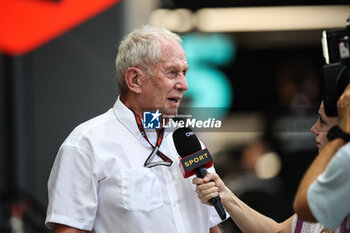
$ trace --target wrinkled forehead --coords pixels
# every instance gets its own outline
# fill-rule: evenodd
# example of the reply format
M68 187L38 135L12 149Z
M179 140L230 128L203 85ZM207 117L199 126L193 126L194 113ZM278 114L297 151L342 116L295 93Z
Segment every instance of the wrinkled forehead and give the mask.
M169 38L164 38L159 41L161 50L161 60L164 61L176 60L177 59L183 61L181 62L186 62L186 55L183 49L181 44L177 41L173 39Z
M165 36L161 36L157 38L158 45L159 44L162 51L166 51L172 48L172 49L177 50L183 50L181 43L177 41L173 38Z

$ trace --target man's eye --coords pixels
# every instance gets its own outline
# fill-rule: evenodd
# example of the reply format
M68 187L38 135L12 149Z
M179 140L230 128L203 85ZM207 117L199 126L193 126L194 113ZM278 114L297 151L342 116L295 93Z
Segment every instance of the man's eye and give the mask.
M176 71L170 71L169 74L170 77L176 77L177 73Z

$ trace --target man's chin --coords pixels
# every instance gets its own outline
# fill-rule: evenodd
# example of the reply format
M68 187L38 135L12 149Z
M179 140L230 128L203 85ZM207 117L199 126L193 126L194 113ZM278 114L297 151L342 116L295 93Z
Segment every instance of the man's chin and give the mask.
M163 109L162 113L168 116L172 116L175 117L178 113L178 108L167 108Z

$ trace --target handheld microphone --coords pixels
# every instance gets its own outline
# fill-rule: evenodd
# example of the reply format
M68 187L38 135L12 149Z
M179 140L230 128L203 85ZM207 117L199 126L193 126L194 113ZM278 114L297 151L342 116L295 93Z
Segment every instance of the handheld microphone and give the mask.
M186 178L195 174L198 177L203 178L207 173L207 168L210 168L213 164L213 159L208 150L206 149L202 150L201 145L197 137L194 133L190 128L179 128L173 132L173 140L177 151L181 158L180 161L180 167L182 171L185 179ZM221 203L219 195L216 197L209 200L209 201L215 208L218 214L222 220L226 220L226 213Z

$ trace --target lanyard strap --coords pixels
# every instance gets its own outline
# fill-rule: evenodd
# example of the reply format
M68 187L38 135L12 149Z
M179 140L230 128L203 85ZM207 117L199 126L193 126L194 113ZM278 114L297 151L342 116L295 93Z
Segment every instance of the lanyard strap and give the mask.
M296 215L297 220L296 227L294 233L301 233L303 224L303 221L297 216Z
M343 221L340 226L340 233L345 233L350 232L350 228L347 227L350 227L348 224L350 221L349 217L346 217Z
M141 134L153 149L152 153L151 153L147 159L144 164L144 166L150 168L158 165L171 166L173 162L170 158L169 158L159 150L159 148L163 140L164 132L164 128L161 128L158 134L158 135L155 147L152 144L149 140L143 127L142 122L140 116L134 113L136 120L137 125L139 130ZM152 162L156 154L163 160L161 161Z

